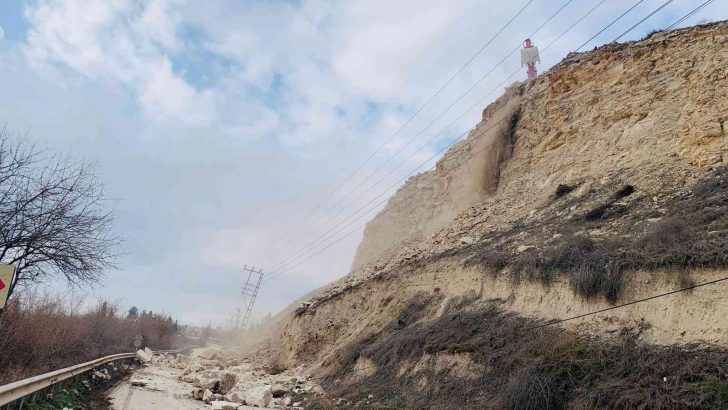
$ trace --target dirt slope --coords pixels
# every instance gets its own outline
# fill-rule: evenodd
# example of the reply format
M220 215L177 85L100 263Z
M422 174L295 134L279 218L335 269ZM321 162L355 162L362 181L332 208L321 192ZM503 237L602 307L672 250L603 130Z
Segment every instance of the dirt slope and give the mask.
M716 407L728 402L728 372L725 349L728 345L728 282L570 322L533 337L521 331L545 320L564 318L728 275L728 139L725 128L728 112L728 23L723 22L653 35L641 41L603 46L590 52L574 54L534 80L510 86L503 96L484 110L483 119L465 141L450 150L433 171L411 178L367 227L350 274L299 306L283 333L280 362L289 367L307 363L332 375L329 386L347 386L348 392L361 393L361 385L375 388L398 387L388 398L427 407L420 399L427 392L432 407L481 408L462 395L447 402L448 391L430 394L427 385L446 386L443 370L463 386L480 387L472 392L479 400L491 399L501 407L538 408L546 401L573 407ZM573 352L634 368L619 352L675 362L659 372L681 375L671 388L691 393L651 402L643 394L664 381L654 377L639 392L608 383L624 368L603 368L604 361L592 364L588 372L549 373L554 384L548 394L522 391L528 374L502 379L520 368L539 372L562 367ZM523 363L500 363L505 345L478 339L486 329L518 329L510 343L529 347ZM697 352L673 346L694 342L717 347ZM539 398L532 407L506 405L535 397ZM460 324L450 333L442 315ZM691 376L700 383L684 385Z

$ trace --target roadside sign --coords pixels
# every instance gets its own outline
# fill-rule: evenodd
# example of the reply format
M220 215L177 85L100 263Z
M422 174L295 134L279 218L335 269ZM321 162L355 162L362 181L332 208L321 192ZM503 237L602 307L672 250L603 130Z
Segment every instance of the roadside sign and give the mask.
M10 286L11 285L15 269L15 266L11 265L0 264L0 309L4 308L7 300Z

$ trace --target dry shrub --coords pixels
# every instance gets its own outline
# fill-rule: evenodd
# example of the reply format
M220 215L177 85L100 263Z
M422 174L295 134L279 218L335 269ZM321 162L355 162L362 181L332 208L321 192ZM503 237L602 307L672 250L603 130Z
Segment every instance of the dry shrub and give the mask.
M17 300L12 301L5 307L0 321L0 384L80 363L111 354L133 351L133 338L140 330L144 333L145 345L153 349L171 349L175 344L176 326L170 317L147 312L136 318L129 318L119 313L117 305L106 302L102 302L90 309L82 311L82 300L29 292Z
M499 301L482 301L474 297L464 297L449 301L442 315L433 320L421 312L431 312L443 301L441 297L421 294L380 332L364 337L347 347L332 370L333 376L324 381L325 388L335 396L355 400L371 393L384 405L399 404L416 408L469 409L498 408L525 409L600 408L700 409L725 408L728 402L728 351L718 348L681 345L656 346L639 343L634 335L613 342L574 334L555 327L529 330L543 322L507 313L498 308ZM465 379L452 368L434 367L436 357L443 354L467 355L474 366L473 376ZM376 372L370 375L356 374L355 365L360 356L376 364Z
M633 186L625 185L618 189L604 202L588 211L582 218L566 219L558 217L558 211L574 206L575 202L567 202L556 208L543 220L517 224L508 231L495 234L482 243L463 250L470 254L465 264L476 264L487 268L491 273L496 274L506 269L517 279L537 280L548 285L557 274L570 273L569 282L575 291L588 298L601 295L613 302L617 300L623 287L623 279L626 272L642 269L654 270L661 269L674 273L682 287L693 283L687 272L695 268L728 268L728 170L724 167L714 171L712 175L694 186L691 192L677 196L665 205L666 211L659 221L645 221L655 216L651 201L643 201L640 209L631 209L618 201L637 192ZM519 237L536 237L543 232L564 232L558 239L542 240L537 247L519 253L514 250ZM608 228L601 235L592 238L586 230ZM454 257L461 250L456 250L438 257Z

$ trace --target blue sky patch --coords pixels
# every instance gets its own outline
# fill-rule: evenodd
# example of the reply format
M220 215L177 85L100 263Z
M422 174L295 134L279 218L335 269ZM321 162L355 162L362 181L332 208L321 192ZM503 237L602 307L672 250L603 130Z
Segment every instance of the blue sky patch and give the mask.
M27 21L24 14L24 8L20 0L2 0L0 3L0 25L4 32L4 37L3 41L17 42L25 40L28 27Z

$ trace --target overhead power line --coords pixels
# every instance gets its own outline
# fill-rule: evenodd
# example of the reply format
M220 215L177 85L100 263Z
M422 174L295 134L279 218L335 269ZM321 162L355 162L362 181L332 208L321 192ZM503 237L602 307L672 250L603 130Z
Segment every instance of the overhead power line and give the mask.
M389 143L425 108L438 96L442 93L446 87L472 63L506 28L528 8L535 0L528 0L518 11L515 15L508 20L493 36L480 47L478 51L465 62L436 92L427 99L425 103L421 106L386 140L381 144L353 171L328 194L314 206L314 208L308 213L283 235L275 241L273 246L277 245L283 238L293 232L302 223L317 211L327 200L350 180Z
M521 46L520 40L515 48L511 51L496 64L477 81L464 92L442 112L402 147L396 152L383 164L371 173L358 185L349 194L353 193L357 189L372 176L380 170L410 144L457 104L469 93L485 80L491 74L498 68L504 64L511 56L519 50ZM548 18L535 30L528 37L533 37L569 5L574 0L568 0ZM349 207L344 207L334 214L330 216L323 222L320 225L324 226L339 215ZM331 207L327 209L327 212L333 209L348 197L344 196ZM354 200L358 200L363 194L374 188L381 180L381 179L371 186ZM442 131L443 132L452 125L460 118L467 113L467 111L462 114ZM315 223L319 222L325 213L316 218ZM597 6L598 7L607 0L602 0ZM313 235L317 235L319 231L315 229ZM295 252L302 252L300 249Z
M354 193L368 181L373 176L383 169L391 160L395 158L419 137L453 108L468 94L480 84L509 58L521 48L521 42L519 41L515 48L509 53L477 81L464 92L443 111L433 119L406 143L390 156L379 166L372 171L344 196L331 206L326 209L312 224L315 225L329 212L348 199L348 196ZM574 0L568 0L533 32L527 37L533 37L545 26L571 3ZM331 215L323 222L319 224L323 226L327 224L348 208L348 206L344 206L338 212ZM355 199L352 202L362 197L366 192L378 184L376 183L371 186ZM314 229L313 235L318 234L318 230Z
M668 5L674 1L675 0L668 0L663 3L663 4L646 16L636 23L631 27L616 38L615 38L614 42L618 41L619 40L628 33L658 12Z
M350 231L341 237L337 239L323 248L317 251L313 254L298 262L281 270L284 267L291 264L292 260L280 266L273 270L273 274L266 279L272 279L285 273L286 273L297 266L326 250L337 243L356 232L362 227L367 224L362 224L364 225L357 226L354 230ZM611 22L604 28L597 33L579 47L580 48L584 46L593 39L604 31L618 20L620 19L644 0L640 0L634 5ZM405 176L404 178L399 180L395 185L397 185L405 179L408 176L415 172L425 164L432 160L434 156L435 157L454 144L462 138L462 134L459 138L449 144L441 150L436 153L433 157L431 157ZM700 10L713 1L714 0L709 0L694 9L689 13L674 24L671 27L696 13L696 10ZM668 0L647 16L639 21L644 22L650 17L654 15L673 0ZM544 47L544 50L553 43L564 35L577 24L587 16L585 15L575 23L562 33L546 47ZM631 26L630 30L623 33L619 36L612 41L617 41L617 40L638 26L638 24ZM602 1L589 11L587 15L604 2ZM387 200L385 197L385 200L378 203L374 208L366 212L370 212L385 201ZM299 255L297 258L304 256L305 255ZM463 135L472 130L472 128L465 133ZM390 186L385 192L392 188ZM517 72L517 71L512 74L509 78ZM484 149L488 147L487 146L482 148ZM481 135L485 133L483 132ZM471 154L474 155L475 153ZM328 238L324 239L327 240Z
M707 6L714 2L716 0L707 0L699 6L675 22L666 29L664 30L669 30L680 24L684 21L700 11Z
M301 257L314 248L321 242L327 240L337 233L344 229L341 229L328 237L320 239L338 227L344 222L368 206L407 178L423 166L460 140L464 136L471 131L475 129L475 126L468 130L418 166L385 190L356 211L348 217L341 221L331 229L307 244L303 249L298 251L293 258L289 258L288 260L272 269L273 273L266 279L271 279L281 274L280 270L294 262L297 259ZM578 20L563 31L547 45L542 50L546 50L577 25L604 3L607 0L601 0L585 14L581 16ZM504 80L478 101L466 110L461 116L465 114L476 105L486 98L489 94L497 90L520 70L520 68L512 73ZM296 266L327 249L334 244L330 245L307 258L295 264ZM486 130L481 132L481 136L488 130L497 125L505 118L503 118ZM355 232L360 227L357 227L354 231L347 234L338 240L342 240ZM361 218L367 213L372 211L373 209L370 210L356 218L353 222ZM375 208L383 203L387 198L375 205ZM405 159L405 162L417 152L416 150L409 158ZM446 131L451 126L447 126L442 132ZM291 269L293 267L287 267L286 271ZM351 225L351 222L343 227ZM617 18L621 18L624 14ZM549 20L554 17L552 16ZM542 25L539 29L543 27Z

